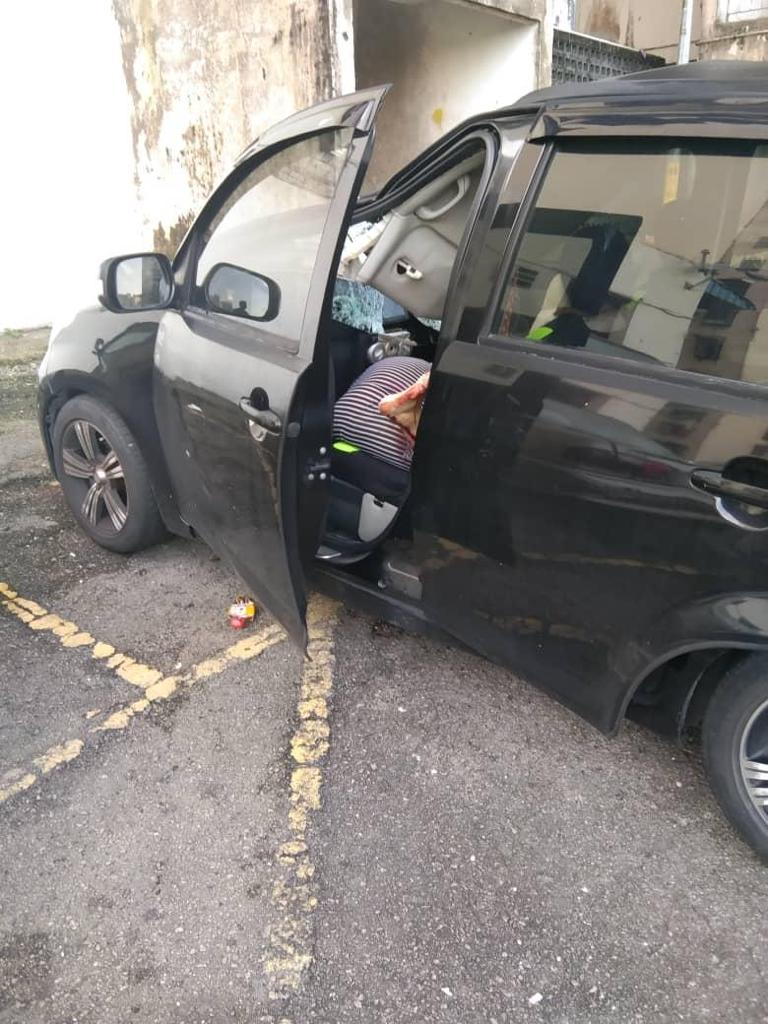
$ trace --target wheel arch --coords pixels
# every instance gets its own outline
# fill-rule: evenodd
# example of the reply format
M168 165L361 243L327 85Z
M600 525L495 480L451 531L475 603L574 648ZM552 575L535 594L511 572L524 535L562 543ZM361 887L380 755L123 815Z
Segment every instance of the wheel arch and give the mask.
M57 373L41 385L38 400L38 417L44 445L52 472L56 475L53 453L53 425L61 409L70 399L84 395L95 398L111 408L123 419L134 437L149 470L150 482L153 494L165 526L170 532L187 537L192 535L192 531L180 517L171 485L156 423L153 417L138 418L116 398L114 391L92 374L75 371Z
M737 646L714 646L701 648L671 655L646 673L636 684L629 697L624 716L645 726L662 735L673 737L680 743L687 731L700 726L709 700L723 677L738 663L758 648Z
M723 675L739 661L755 652L768 652L768 592L739 592L711 596L669 610L663 621L636 641L624 655L623 675L630 681L617 708L609 731L615 732L626 715L659 731L679 738L687 728L699 724L707 703Z
M107 389L90 374L74 371L69 374L57 374L55 378L44 381L38 390L38 418L42 437L49 463L55 475L55 467L53 453L53 424L60 410L67 401L80 395L90 395L115 408Z

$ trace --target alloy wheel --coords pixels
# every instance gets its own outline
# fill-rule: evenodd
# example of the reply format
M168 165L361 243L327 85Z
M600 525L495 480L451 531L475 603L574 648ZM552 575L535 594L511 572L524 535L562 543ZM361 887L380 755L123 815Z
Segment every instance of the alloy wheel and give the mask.
M766 701L754 711L747 724L742 735L740 754L740 763L742 778L750 799L764 821L768 826L768 701Z
M128 499L123 469L116 453L104 435L90 422L78 418L68 425L63 437L61 458L63 469L66 475L81 482L80 511L87 521L95 528L108 527L118 532L124 527L128 516Z

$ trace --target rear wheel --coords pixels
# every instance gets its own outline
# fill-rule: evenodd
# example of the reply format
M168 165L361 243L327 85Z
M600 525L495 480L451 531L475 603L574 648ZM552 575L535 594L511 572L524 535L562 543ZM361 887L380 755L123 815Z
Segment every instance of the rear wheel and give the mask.
M709 703L703 726L704 757L712 788L726 814L734 826L763 859L768 860L768 656L758 655L746 659L725 675Z
M110 406L89 396L79 396L64 404L55 421L52 439L56 472L66 499L77 521L88 536L103 547L123 553L137 551L162 539L165 531L151 488L146 464L136 442L124 421Z

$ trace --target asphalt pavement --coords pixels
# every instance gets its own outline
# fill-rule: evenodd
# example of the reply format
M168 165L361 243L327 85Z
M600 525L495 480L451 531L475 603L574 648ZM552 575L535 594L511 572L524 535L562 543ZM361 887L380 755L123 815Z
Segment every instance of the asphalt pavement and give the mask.
M462 650L406 634L351 611L313 599L311 662L305 662L264 612L244 636L230 631L225 613L240 581L201 544L174 540L128 559L102 551L80 535L47 471L33 420L34 366L43 336L31 335L0 346L0 1024L217 1024L228 1021L268 1024L540 1021L555 1024L768 1021L764 997L768 872L730 830L710 796L695 749L684 751L631 724L609 741L523 681Z

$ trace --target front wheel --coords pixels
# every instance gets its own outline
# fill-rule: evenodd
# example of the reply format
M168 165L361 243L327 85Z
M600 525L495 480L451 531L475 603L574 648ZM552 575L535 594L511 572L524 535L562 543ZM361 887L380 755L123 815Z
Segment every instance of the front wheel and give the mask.
M82 395L67 401L56 417L52 438L55 469L65 497L80 526L89 537L104 548L123 553L137 551L161 540L165 531L151 488L147 466L134 438L124 421L110 406L90 396Z
M705 762L713 791L730 821L751 846L764 860L768 861L768 655L755 655L747 658L723 677L708 706L703 727L703 742Z

